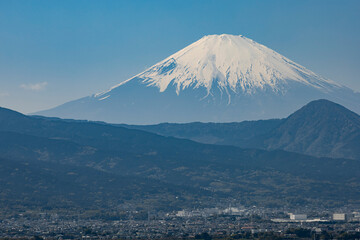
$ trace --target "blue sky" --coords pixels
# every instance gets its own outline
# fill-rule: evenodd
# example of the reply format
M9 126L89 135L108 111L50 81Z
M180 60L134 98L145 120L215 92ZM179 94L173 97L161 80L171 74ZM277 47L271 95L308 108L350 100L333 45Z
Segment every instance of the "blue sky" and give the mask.
M360 92L360 1L341 0L256 1L205 0L159 1L99 1L85 0L69 1L65 0L55 1L32 1L0 0L0 106L14 109L26 113L45 109L85 96L102 91L136 74L205 35L226 33L243 35L267 46L296 62L321 75L343 84Z

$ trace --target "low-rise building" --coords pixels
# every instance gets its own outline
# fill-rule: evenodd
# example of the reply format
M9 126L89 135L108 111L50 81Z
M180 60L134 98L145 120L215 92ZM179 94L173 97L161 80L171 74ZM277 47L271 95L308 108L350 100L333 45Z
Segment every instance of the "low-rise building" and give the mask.
M305 214L297 214L289 213L291 221L292 220L307 220L307 215Z
M333 216L333 220L336 221L345 221L347 219L347 215L344 213L334 213Z

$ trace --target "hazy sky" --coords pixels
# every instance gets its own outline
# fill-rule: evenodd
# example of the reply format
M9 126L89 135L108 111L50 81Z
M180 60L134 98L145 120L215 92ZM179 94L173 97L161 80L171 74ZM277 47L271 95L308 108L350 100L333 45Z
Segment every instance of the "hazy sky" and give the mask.
M26 113L45 109L85 96L102 91L140 72L205 35L226 33L243 35L269 47L322 76L343 84L360 92L360 1L341 0L337 1L326 0L322 1L307 0L289 1L243 1L210 0L174 1L97 1L85 0L33 1L0 0L0 106L11 108Z

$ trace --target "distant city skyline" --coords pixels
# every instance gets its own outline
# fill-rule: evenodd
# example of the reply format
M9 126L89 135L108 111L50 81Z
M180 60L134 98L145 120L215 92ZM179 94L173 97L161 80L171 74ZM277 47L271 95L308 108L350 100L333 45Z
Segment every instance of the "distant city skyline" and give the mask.
M205 35L226 33L246 36L276 51L316 73L360 92L359 68L360 60L360 25L360 1L308 1L135 1L0 1L0 8L0 106L9 108L25 113L29 113L53 107L68 101L106 90L112 86L131 77L199 39Z

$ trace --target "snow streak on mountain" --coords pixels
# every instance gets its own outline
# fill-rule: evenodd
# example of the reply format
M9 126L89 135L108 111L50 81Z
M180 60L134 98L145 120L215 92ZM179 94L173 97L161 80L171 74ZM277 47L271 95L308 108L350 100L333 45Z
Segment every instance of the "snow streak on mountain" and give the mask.
M294 81L318 88L324 91L328 91L329 84L337 85L336 84L319 76L270 49L243 36L224 35L216 35L206 36L201 39L141 73L135 77L142 78L144 83L148 86L157 86L161 92L166 90L170 84L175 85L177 94L182 90L189 87L197 88L201 87L205 87L209 93L212 87L214 80L223 89L228 89L236 93L238 92L253 93L258 89L263 89L268 86L274 91L281 91L282 85L289 81ZM111 90L124 84L132 78L112 88ZM97 95L98 97L108 93Z
M223 122L247 120L263 118L283 117L310 101L320 98L326 98L342 104L356 111L360 110L356 101L360 102L359 94L330 80L321 77L270 49L243 36L237 36L224 34L206 36L151 67L143 72L113 87L107 91L77 100L40 113L45 115L52 116L131 123L183 122L198 121L219 121Z

